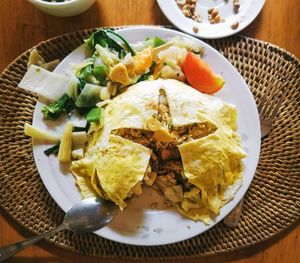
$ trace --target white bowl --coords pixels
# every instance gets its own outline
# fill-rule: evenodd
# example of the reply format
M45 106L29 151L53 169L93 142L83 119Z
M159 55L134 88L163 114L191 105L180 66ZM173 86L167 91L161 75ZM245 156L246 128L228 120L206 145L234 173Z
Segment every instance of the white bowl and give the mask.
M63 2L48 2L41 0L27 0L39 9L49 14L56 16L66 17L71 16L77 15L85 11L93 5L96 0L71 0Z

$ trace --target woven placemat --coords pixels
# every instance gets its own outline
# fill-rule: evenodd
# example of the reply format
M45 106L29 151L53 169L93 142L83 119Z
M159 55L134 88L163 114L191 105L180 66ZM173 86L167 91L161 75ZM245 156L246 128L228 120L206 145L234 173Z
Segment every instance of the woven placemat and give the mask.
M298 59L284 50L270 44L241 36L236 36L225 39L213 40L206 41L222 53L236 68L246 80L257 102L266 90L269 83L280 84L278 88L288 91L274 125L274 129L262 143L261 154L255 177L246 195L243 212L239 225L235 228L228 228L221 222L205 233L185 241L165 246L144 247L132 246L118 243L90 234L81 235L63 231L52 236L49 241L58 246L87 255L93 255L112 258L181 258L217 254L252 245L267 239L281 232L291 225L299 221L300 213L300 115L300 64ZM47 191L40 178L35 165L32 150L31 139L24 135L23 128L25 122L31 123L34 109L37 98L30 93L22 90L17 87L27 68L28 50L11 63L0 76L0 143L0 198L1 206L19 223L30 231L36 234L44 232L60 224L63 220L64 214ZM90 34L93 30L82 31L63 35L38 44L36 47L45 59L49 61L57 58L62 59L82 43L84 38Z

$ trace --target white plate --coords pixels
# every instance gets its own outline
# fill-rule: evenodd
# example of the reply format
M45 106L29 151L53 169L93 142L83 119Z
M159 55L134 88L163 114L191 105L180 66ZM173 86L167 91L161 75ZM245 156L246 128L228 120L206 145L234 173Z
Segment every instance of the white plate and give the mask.
M237 106L239 116L238 121L239 131L241 135L243 146L248 155L244 160L244 181L242 186L238 191L235 198L221 209L220 214L210 225L206 225L201 222L195 222L183 217L173 208L165 208L163 204L163 199L156 191L151 188L145 188L141 196L129 202L127 209L119 214L111 224L95 233L102 237L123 243L137 245L159 245L177 242L190 238L207 230L225 217L239 201L245 193L250 184L255 172L259 156L260 148L260 128L258 114L254 100L244 80L230 63L214 49L199 40L195 39L205 48L204 60L206 60L215 72L223 76L226 82L224 88L215 95ZM65 212L80 200L80 195L74 183L74 178L67 171L67 167L61 167L54 156L46 157L43 151L49 147L49 145L39 145L34 142L33 151L37 167L44 184L51 195L57 203ZM148 36L158 36L166 39L174 36L191 37L179 32L167 29L161 29L150 27L136 27L117 31L130 42L134 42L143 40ZM76 63L85 59L84 48L81 46L74 51L63 60L56 69L55 72L63 74L70 66L69 62ZM44 129L49 128L49 123L45 123L42 119L41 108L42 104L38 102L34 113L33 122L34 125ZM155 202L159 202L158 206L155 210L150 207ZM56 131L62 130L62 126L56 126Z
M184 16L174 0L157 0L158 5L164 14L172 24L181 30L189 34L202 38L212 39L226 37L235 34L248 26L260 12L264 4L265 0L240 0L240 8L238 13L234 15L233 8L233 0L197 0L196 12L200 14L202 18L202 22L199 23L191 19ZM219 12L220 16L225 19L225 21L217 24L211 24L208 20L208 10L211 8L216 8ZM235 30L231 29L231 25L236 22L239 22L239 27ZM200 30L196 33L192 30L195 26Z

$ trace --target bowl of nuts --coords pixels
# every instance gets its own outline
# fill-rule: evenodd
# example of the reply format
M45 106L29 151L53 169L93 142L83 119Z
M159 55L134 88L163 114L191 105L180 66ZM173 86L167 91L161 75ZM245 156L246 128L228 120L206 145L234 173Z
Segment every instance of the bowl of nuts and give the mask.
M226 37L234 34L240 31L249 25L256 17L260 12L263 7L265 0L184 0L173 0L169 1L161 0L156 0L159 6L165 15L172 24L181 30L197 37L210 39Z

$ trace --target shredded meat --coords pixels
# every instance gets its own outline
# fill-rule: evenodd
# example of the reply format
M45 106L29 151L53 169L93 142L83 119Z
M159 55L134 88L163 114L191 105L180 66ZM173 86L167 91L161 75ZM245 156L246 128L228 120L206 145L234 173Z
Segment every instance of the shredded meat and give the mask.
M149 147L151 143L154 139L153 138L153 132L149 131L146 131L138 129L127 128L123 128L121 129L113 130L112 133L119 136L132 141L136 143L140 144L146 147Z

